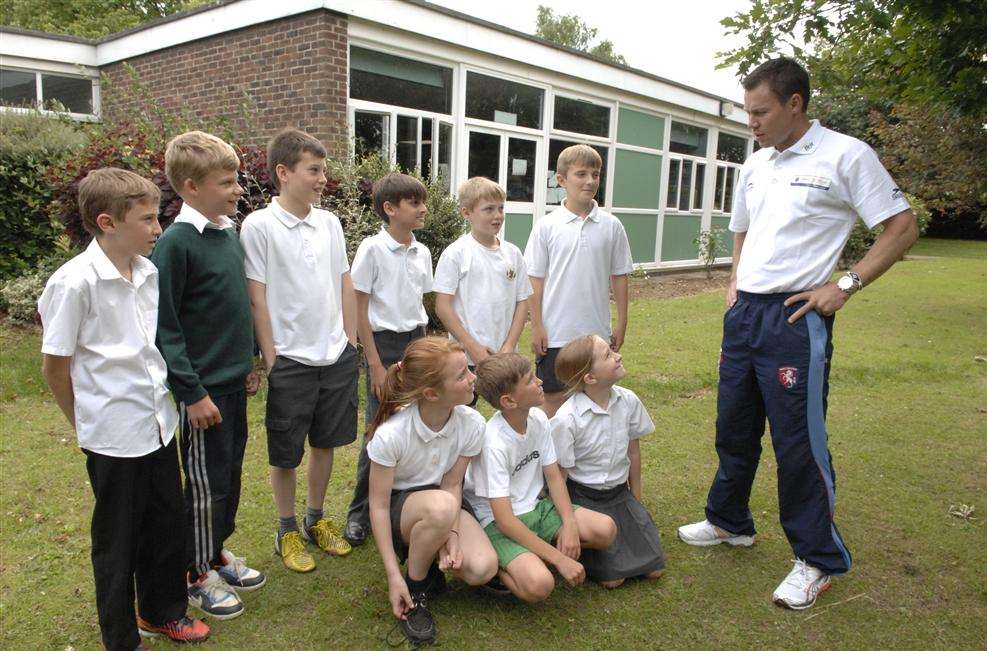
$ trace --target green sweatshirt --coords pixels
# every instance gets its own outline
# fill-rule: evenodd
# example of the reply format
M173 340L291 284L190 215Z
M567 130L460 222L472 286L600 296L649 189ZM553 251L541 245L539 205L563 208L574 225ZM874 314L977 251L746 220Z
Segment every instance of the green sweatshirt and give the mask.
M150 259L158 267L160 293L158 319L157 345L167 364L169 385L177 400L189 406L208 395L225 395L244 388L246 375L252 370L254 346L252 319L244 269L244 253L234 228L219 229L205 228L201 234L193 224L179 222L171 225L158 240Z

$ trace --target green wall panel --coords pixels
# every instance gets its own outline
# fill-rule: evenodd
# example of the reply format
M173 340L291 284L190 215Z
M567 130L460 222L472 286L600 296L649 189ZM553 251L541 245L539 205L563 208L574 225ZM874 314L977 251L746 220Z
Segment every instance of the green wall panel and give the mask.
M698 256L697 248L693 241L700 233L701 219L699 215L666 215L664 217L661 252L661 262L685 260L696 260Z
M627 214L614 213L624 226L631 246L632 259L635 264L646 263L651 263L655 261L655 252L657 233L657 215Z
M533 216L530 214L509 214L505 214L505 223L504 227L505 239L519 247L523 253L533 225Z
M616 149L613 191L613 207L618 208L629 208L658 209L661 167L661 156L634 151Z
M729 229L730 217L720 217L714 216L712 219L712 227L722 229L720 236L722 248L724 248L726 252L718 254L721 257L732 256L732 250L734 239L734 234Z
M620 108L619 112L617 136L617 141L620 143L658 149L662 148L664 132L664 119L659 117L624 108Z

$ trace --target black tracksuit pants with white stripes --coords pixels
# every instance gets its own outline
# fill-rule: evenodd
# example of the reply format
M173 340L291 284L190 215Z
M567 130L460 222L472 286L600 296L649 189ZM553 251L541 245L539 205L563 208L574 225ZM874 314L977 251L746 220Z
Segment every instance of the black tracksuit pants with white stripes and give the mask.
M235 530L235 520L240 499L242 466L248 434L246 415L246 392L241 390L230 394L210 396L222 416L222 423L206 429L193 428L188 420L187 405L180 404L182 461L186 479L185 488L188 539L189 571L194 577L206 573L218 559L225 542Z

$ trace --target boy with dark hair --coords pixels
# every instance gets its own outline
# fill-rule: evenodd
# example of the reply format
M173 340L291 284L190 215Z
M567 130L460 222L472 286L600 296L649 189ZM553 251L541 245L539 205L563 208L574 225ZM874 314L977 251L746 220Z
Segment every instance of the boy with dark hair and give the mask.
M532 325L532 347L536 356L538 377L544 382L546 414L551 418L566 399L565 388L555 375L555 360L560 349L575 338L593 333L610 342L615 353L621 348L626 331L628 312L628 276L633 270L630 247L624 227L616 217L599 207L594 198L599 187L602 159L591 146L580 144L568 147L560 153L557 166L557 183L566 190L566 198L555 211L536 221L526 246L525 259L533 290L529 302ZM617 308L617 324L612 329L609 302L611 288Z
M244 607L238 592L261 588L266 578L223 546L233 533L240 496L243 459L248 436L245 401L257 390L257 377L253 370L253 335L243 267L243 252L231 216L243 191L236 180L240 161L231 145L210 134L194 131L177 136L167 145L164 168L171 184L184 201L178 216L162 236L152 256L161 276L161 299L158 317L158 343L169 369L169 383L179 405L188 526L189 579L188 602L216 619L228 619L241 615Z
M273 137L268 147L268 165L280 193L267 207L254 212L244 220L241 235L246 254L246 272L257 341L267 370L269 387L266 420L271 481L279 519L274 548L287 568L300 573L315 570L315 559L306 550L304 541L313 542L326 553L342 557L352 550L323 510L335 449L356 440L357 400L356 302L350 277L342 228L335 214L315 207L325 186L325 148L316 138L296 129L285 129ZM296 470L304 455L306 437L309 442L307 508L301 532L295 515Z
M423 294L432 291L433 272L431 254L427 247L416 240L413 231L423 226L426 213L426 188L419 180L405 174L391 173L378 180L373 187L373 206L385 225L379 233L362 241L353 260L351 275L356 295L359 338L363 346L367 366L365 423L368 427L377 412L380 392L389 366L401 359L408 344L424 335L428 319L423 303ZM344 536L351 544L358 545L365 541L369 528L369 461L365 437L358 460L356 483L349 508Z
M93 571L102 644L111 651L143 649L139 635L165 635L176 641L202 641L210 635L208 625L186 617L187 600L184 576L186 561L184 538L173 534L182 528L184 517L179 469L174 434L179 417L168 395L166 363L155 346L155 313L158 303L158 271L144 256L149 255L162 231L158 219L159 191L154 184L126 170L106 168L90 172L79 186L79 206L85 229L95 237L85 251L58 269L48 281L37 306L43 322L43 375L64 415L74 429L83 452L95 501L91 525ZM134 607L136 581L138 612Z

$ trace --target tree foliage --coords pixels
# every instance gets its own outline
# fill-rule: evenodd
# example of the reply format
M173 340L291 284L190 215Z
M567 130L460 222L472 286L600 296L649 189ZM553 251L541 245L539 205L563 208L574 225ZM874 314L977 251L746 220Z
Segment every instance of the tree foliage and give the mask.
M720 53L722 67L737 65L742 75L765 59L776 54L791 54L811 65L821 58L842 72L859 97L872 102L886 98L918 104L932 104L951 107L965 114L984 116L987 108L987 0L753 0L750 9L720 21L728 35L745 35L748 41L736 49Z
M206 4L213 0L0 0L0 23L21 28L97 39L119 31L125 30L165 16Z
M598 29L589 27L578 15L557 15L550 7L539 5L538 10L536 36L560 45L585 52L595 57L614 63L626 65L627 63L624 57L614 51L614 43L609 40L602 40L593 45L593 41L597 38Z

